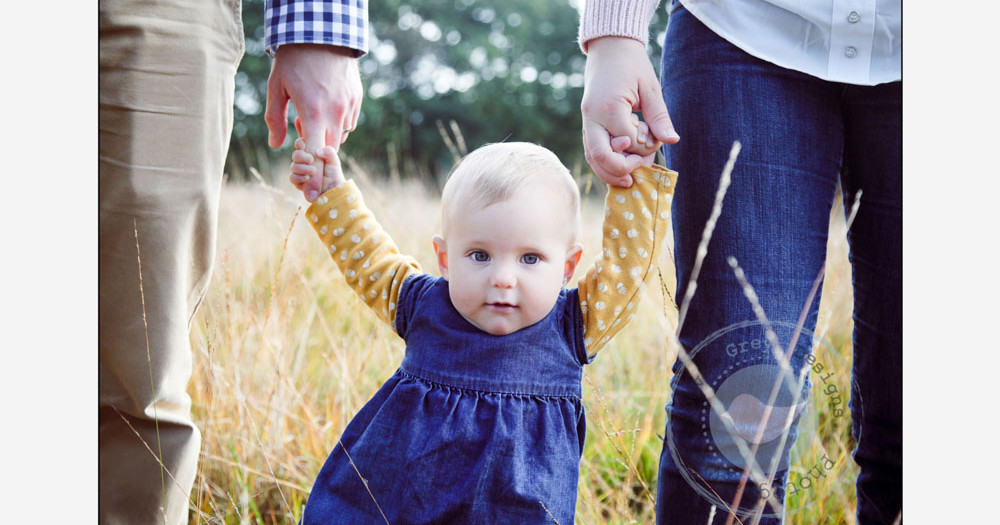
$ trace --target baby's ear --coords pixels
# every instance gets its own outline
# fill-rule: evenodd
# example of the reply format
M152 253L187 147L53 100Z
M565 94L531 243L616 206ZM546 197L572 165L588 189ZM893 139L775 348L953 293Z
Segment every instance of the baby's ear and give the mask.
M448 278L448 263L446 242L440 235L434 235L432 239L433 246L436 256L441 276L447 280Z
M563 285L566 285L573 276L582 256L582 246L579 244L574 244L567 253L564 271L564 278Z

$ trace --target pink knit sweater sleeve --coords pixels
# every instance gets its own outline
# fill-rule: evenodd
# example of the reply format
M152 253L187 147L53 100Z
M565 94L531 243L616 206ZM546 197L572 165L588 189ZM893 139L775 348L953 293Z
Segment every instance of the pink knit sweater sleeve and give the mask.
M582 51L586 54L588 41L605 36L621 36L631 38L641 42L645 45L648 41L648 27L653 14L660 0L586 0L579 27L579 44Z

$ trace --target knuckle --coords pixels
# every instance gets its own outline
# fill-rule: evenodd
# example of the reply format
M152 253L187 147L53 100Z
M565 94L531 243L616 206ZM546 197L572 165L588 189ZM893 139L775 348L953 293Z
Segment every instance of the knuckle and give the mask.
M350 103L347 99L340 97L334 97L330 102L329 106L331 113L337 116L341 116L348 111L350 107Z
M581 102L581 111L586 115L608 115L612 114L621 106L609 99L598 99L584 98Z

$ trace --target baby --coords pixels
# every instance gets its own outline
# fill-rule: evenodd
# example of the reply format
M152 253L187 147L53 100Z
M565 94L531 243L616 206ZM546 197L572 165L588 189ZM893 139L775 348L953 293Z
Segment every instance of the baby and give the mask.
M467 155L452 171L442 194L442 234L432 239L441 277L424 273L413 258L399 254L391 239L371 215L353 181L345 182L336 153L328 146L315 154L325 162L325 192L305 212L351 288L407 342L403 363L350 422L320 472L305 507L301 523L470 523L511 524L573 523L585 424L581 385L583 367L633 316L644 279L655 269L677 173L657 167L635 170L631 188L610 188L606 200L603 251L574 289L565 289L582 255L578 241L580 194L573 177L553 153L532 143L503 143L484 146ZM304 152L301 139L293 156L293 183L314 174L314 155Z

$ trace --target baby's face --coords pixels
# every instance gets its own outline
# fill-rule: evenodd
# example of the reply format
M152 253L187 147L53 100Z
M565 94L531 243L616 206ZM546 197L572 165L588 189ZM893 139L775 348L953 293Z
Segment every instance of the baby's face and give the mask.
M572 275L580 256L580 246L572 243L570 233L574 225L574 219L567 210L566 197L556 189L534 183L517 191L511 199L481 208L464 204L453 213L447 239L436 238L435 246L442 275L448 280L451 301L464 318L480 329L494 335L506 335L538 322L551 311L562 287Z

